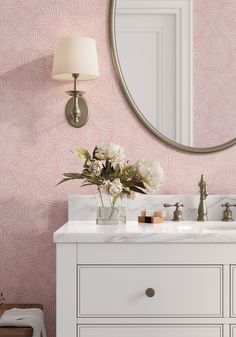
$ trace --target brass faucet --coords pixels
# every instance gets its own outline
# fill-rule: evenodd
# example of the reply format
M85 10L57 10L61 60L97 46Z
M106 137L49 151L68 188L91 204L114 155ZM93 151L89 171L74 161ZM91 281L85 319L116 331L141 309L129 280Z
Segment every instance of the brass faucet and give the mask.
M234 221L232 217L232 212L230 208L231 207L236 207L236 204L230 204L229 202L225 202L227 203L220 205L223 207L225 207L225 209L223 213L223 217L222 221L228 222L233 221Z
M181 212L180 207L184 207L184 205L179 203L179 202L178 202L173 205L169 204L165 204L162 206L167 207L176 207L176 208L173 213L173 217L172 221L183 221L182 214L182 210Z
M200 181L198 185L200 188L200 200L198 210L198 216L197 221L208 221L208 215L206 203L206 199L208 195L207 189L207 185L205 180L204 182L204 178L202 173Z

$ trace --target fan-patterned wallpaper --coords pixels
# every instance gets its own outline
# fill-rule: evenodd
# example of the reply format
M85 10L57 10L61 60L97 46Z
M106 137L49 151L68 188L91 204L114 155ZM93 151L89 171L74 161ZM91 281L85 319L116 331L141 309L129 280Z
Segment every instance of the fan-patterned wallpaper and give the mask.
M52 241L52 233L67 220L67 194L93 192L93 190L81 189L79 183L70 183L55 187L56 183L60 180L62 172L75 171L80 168L80 163L71 152L77 145L90 149L103 141L110 141L123 145L130 160L146 157L159 159L165 171L166 179L160 193L198 193L197 183L202 172L207 176L210 193L236 193L236 147L232 148L220 153L202 156L182 153L168 147L159 141L142 125L128 106L118 86L111 61L108 38L108 0L0 0L0 168L0 291L4 292L7 302L39 302L44 304L48 333L49 337L55 337L55 246ZM68 98L64 91L71 89L71 84L51 80L52 55L55 43L60 36L76 33L96 38L97 43L101 76L98 80L80 83L80 89L86 91L90 109L90 118L88 123L83 129L76 129L69 126L64 118L64 107Z
M193 142L194 146L213 146L230 140L236 137L236 114L235 110L236 102L235 94L236 90L236 23L235 19L236 15L236 0L193 0L193 83Z

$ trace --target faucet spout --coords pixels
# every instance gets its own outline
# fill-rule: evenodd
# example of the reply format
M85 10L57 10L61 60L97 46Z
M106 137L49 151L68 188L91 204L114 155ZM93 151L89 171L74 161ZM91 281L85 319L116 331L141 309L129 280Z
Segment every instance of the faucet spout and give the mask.
M208 214L206 202L207 195L208 197L207 186L206 181L204 181L204 177L202 173L202 175L198 185L200 189L200 200L198 210L198 216L197 221L208 221Z

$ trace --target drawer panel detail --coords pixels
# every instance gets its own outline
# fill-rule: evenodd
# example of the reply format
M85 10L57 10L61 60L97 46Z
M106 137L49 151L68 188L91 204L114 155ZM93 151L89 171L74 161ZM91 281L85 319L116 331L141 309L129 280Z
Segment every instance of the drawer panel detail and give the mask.
M136 337L200 337L222 337L222 326L218 325L215 326L211 325L170 325L168 326L162 325L158 326L78 326L78 337Z
M231 315L232 317L236 317L236 265L232 265L231 268Z
M222 317L222 266L186 265L170 266L170 265L165 266L99 266L78 266L78 316L130 317L134 316L149 317Z
M231 325L231 337L236 337L236 325Z

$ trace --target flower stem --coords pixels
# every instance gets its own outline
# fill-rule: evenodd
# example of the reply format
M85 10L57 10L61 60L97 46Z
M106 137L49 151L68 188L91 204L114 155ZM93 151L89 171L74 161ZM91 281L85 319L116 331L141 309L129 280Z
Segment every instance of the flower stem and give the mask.
M101 191L99 187L98 189L99 193L102 206L103 208L104 206L104 204Z
M111 212L109 217L109 221L111 219L115 210L114 203L113 206L111 208Z
M115 200L111 198L110 197L111 208L111 212L109 218L110 219L111 219L115 210L115 204L116 200Z

